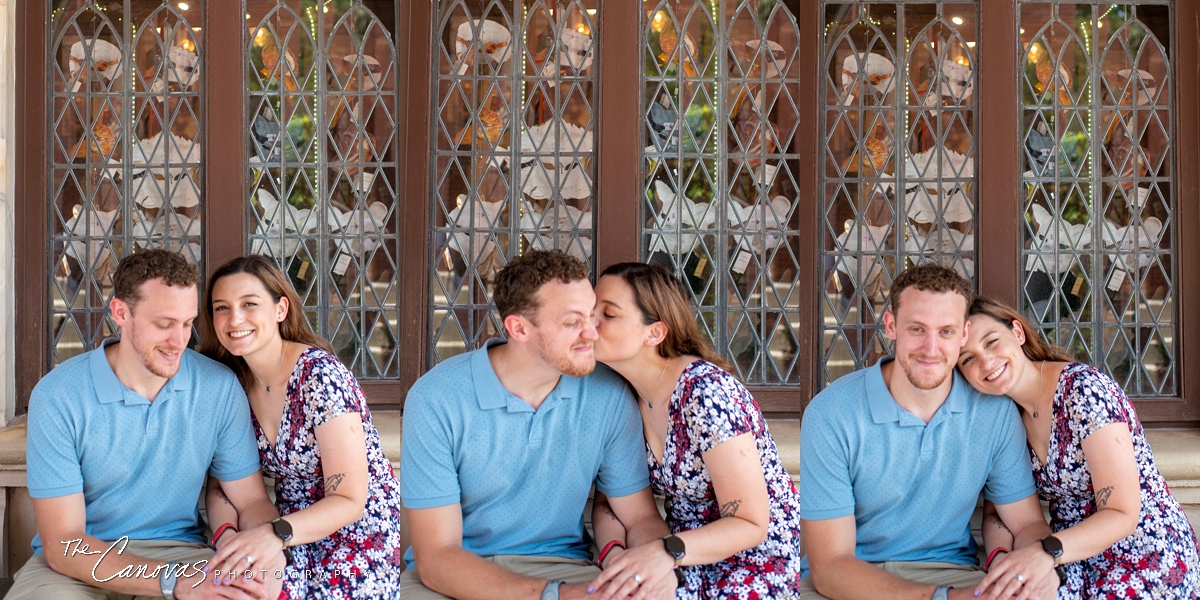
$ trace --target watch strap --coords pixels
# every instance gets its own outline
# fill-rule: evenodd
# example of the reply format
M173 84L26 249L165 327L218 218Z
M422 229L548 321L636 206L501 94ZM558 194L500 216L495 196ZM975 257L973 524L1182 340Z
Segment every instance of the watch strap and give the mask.
M541 600L559 600L559 589L563 582L558 580L548 582L541 594Z
M171 562L166 565L159 575L160 592L165 599L170 600L174 600L174 591L176 586L178 573L175 571L179 563Z

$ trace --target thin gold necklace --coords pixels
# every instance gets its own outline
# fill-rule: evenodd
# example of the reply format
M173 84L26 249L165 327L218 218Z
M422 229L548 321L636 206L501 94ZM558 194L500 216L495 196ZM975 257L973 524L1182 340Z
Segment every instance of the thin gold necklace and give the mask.
M1042 359L1039 369L1040 392L1044 393L1046 386L1043 376L1044 368L1046 361ZM1035 410L1032 414L1033 418L1039 418L1039 411ZM1052 404L1053 398L1052 396L1051 402Z
M660 388L664 376L668 366L670 365L673 359L668 359L664 365L663 369L660 371L660 375L651 396L647 398L647 403L650 409L654 408L652 400L657 394Z
M287 353L288 342L284 339L281 349L280 358L275 370L277 374L281 369L283 363ZM259 384L264 386L267 393L272 392L272 386L270 385L259 382ZM290 377L290 371L287 378L283 381L286 382Z

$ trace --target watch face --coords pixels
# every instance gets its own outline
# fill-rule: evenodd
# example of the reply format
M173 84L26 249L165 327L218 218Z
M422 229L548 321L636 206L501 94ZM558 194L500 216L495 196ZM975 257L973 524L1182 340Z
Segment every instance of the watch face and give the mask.
M666 547L667 552L677 559L680 559L684 557L686 552L684 542L674 535L670 535L663 538L665 549Z
M272 527L275 534L286 542L292 538L293 532L291 525L285 520L281 518L272 521Z
M1063 549L1061 542L1059 539L1051 535L1040 540L1044 550L1056 558L1062 555Z

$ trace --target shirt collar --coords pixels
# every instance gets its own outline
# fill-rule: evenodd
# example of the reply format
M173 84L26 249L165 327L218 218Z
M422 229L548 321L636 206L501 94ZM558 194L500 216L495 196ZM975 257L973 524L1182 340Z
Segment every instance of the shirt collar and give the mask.
M482 348L474 352L471 358L472 377L478 404L482 410L505 408L521 410L532 410L528 404L512 395L500 382L489 357L488 349L508 342L500 338L494 338L486 341ZM556 396L563 399L578 397L583 380L565 374L560 376L558 383L543 405L544 408Z
M882 376L882 365L895 359L891 355L883 357L866 371L866 390L870 410L874 424L881 424L891 422L899 422L901 409L892 396ZM968 384L955 368L952 375L953 379L951 391L942 406L953 413L966 412L968 404Z
M102 341L100 346L90 353L89 360L94 389L101 404L105 404L123 400L128 405L149 403L149 401L123 384L117 377L108 361L105 348L120 341L119 337L112 337ZM189 351L185 349L181 355L179 371L164 384L164 390L169 388L175 391L182 391L190 388L192 380L191 361L187 360Z

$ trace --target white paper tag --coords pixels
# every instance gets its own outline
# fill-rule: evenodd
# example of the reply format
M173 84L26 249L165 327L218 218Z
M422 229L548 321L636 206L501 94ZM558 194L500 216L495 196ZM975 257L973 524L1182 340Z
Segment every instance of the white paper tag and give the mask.
M1108 282L1107 287L1110 291L1118 292L1127 275L1126 271L1117 267L1112 273Z
M740 250L737 254L733 262L732 269L735 273L742 274L745 272L749 262L752 257L750 253L744 250Z
M349 254L343 252L338 255L335 261L333 270L334 274L341 276L345 274L350 264L352 259Z

